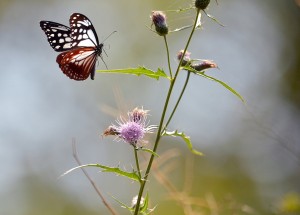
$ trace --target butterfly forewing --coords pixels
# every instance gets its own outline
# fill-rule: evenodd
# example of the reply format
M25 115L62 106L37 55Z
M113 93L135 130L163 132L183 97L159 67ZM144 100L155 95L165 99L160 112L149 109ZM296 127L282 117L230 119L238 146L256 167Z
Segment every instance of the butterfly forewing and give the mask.
M71 45L72 45L71 30L70 28L64 25L57 23L49 21L41 21L40 24L40 26L45 33L47 37L48 41L50 45L54 50L59 52L64 51L70 50L72 48Z
M97 54L95 52L94 48L90 47L81 47L83 48L79 48L62 53L58 55L56 60L64 74L65 74L70 78L76 80L84 80L88 78L91 73L91 77L93 80L95 70L95 66L97 58Z
M82 14L78 13L75 13L70 16L70 20L71 36L73 40L72 43L72 47L95 47L95 50L99 43L98 38L95 30L91 22L87 17Z

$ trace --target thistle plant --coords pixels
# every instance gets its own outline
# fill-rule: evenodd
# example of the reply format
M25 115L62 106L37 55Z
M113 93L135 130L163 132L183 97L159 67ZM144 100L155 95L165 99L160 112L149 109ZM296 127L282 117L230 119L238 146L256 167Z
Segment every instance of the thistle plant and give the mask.
M151 191L145 194L144 190L147 183L149 183L148 178L151 173L153 161L158 156L157 150L163 137L170 136L180 138L187 146L191 153L198 155L202 155L202 153L193 147L190 137L180 131L176 130L170 131L168 127L172 120L183 96L185 92L191 76L199 76L215 82L219 84L239 98L243 103L244 101L240 94L224 82L206 74L206 69L218 68L217 64L210 60L200 60L197 58L192 58L192 54L188 50L196 30L201 29L201 11L206 14L205 9L209 6L210 0L196 0L193 6L186 9L175 10L178 12L183 12L187 10L194 10L194 21L190 26L177 29L173 31L169 28L166 13L161 11L152 11L150 16L151 26L151 30L158 35L158 39L162 38L166 52L166 56L168 68L164 69L159 68L155 71L144 67L131 68L111 70L97 70L98 73L112 73L136 75L144 75L152 80L163 79L169 82L169 87L161 113L160 120L156 125L149 125L149 111L142 108L136 108L128 112L127 117L121 117L117 119L102 132L103 137L114 136L115 140L124 142L133 149L135 161L135 168L131 171L127 171L123 170L117 166L113 167L100 164L92 164L80 165L66 172L66 174L78 168L91 167L99 168L106 172L111 172L137 182L137 195L133 198L131 206L121 202L115 198L122 206L128 209L130 213L135 215L142 214L150 214L154 209L149 208L149 200L151 195ZM183 48L176 53L170 54L169 50L168 35L183 30L190 30L188 38L184 39ZM180 87L176 85L179 74L186 74L185 84L181 89L181 93L177 96L173 94L175 87ZM151 148L147 148L143 143L147 133L155 133L155 138ZM140 158L140 153L150 153L150 157L147 163L146 169L141 169ZM175 70L172 70L171 63L171 55L177 58L178 62ZM105 204L108 208L111 214L115 214L108 204ZM169 105L171 99L176 102L174 106Z

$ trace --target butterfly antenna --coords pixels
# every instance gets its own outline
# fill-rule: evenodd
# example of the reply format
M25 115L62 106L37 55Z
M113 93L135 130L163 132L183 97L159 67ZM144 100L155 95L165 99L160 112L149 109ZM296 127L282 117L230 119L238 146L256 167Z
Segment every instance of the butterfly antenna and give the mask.
M108 58L108 56L106 52L104 48L103 51Z
M108 39L111 35L117 32L118 31L114 31L110 33L102 42L102 43Z
M106 40L113 34L117 32L118 31L114 31L110 33L102 42L102 43ZM102 56L102 54L100 57L106 68L107 69L108 69L107 65L104 60ZM108 56L106 52L104 48L103 51L108 58Z
M102 55L100 57L106 68L108 70L107 64L105 62L103 58ZM104 51L105 52L105 51ZM105 54L106 54L106 53Z

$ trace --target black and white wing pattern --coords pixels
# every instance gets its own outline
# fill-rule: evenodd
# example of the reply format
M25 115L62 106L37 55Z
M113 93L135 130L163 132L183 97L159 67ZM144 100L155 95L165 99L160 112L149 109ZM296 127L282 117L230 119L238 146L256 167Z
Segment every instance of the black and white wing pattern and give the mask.
M47 37L48 41L50 45L54 50L59 52L64 51L70 50L72 48L71 45L72 45L71 30L70 28L64 25L57 23L49 21L40 21L40 26L45 33Z
M72 47L93 47L97 48L99 45L98 37L96 32L91 22L85 15L79 13L75 13L70 16L70 20L71 36L73 40L72 45Z
M66 76L67 75L70 79L79 80L85 80L90 76L93 81L95 73L95 66L97 61L97 57L102 55L103 43L99 44L98 37L94 28L91 22L85 15L79 13L75 13L70 16L70 28L66 26L56 23L48 21L41 21L41 26L48 38L48 40L53 49L57 51L65 51L57 56L56 62L58 63L60 68Z

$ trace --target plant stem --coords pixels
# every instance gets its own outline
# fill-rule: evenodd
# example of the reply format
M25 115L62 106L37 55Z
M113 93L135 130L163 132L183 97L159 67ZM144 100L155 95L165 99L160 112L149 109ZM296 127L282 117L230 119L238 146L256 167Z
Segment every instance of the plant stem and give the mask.
M168 45L166 35L164 35L164 40L166 48L167 54L168 66L170 75L170 79L172 79L172 72L170 62L169 48Z
M141 173L139 163L137 152L138 149L134 146L133 145L134 151L134 152L136 164L137 169L140 180L141 182L142 176L141 178Z
M191 72L187 71L187 75L186 80L180 95L177 101L175 106L174 107L172 112L167 122L164 127L163 131L167 128L175 112L176 111L179 104L185 91L187 85L189 81L190 75Z
M174 77L171 81L168 92L166 100L162 114L156 137L155 143L153 148L153 152L156 152L158 146L162 131L162 128L167 109L170 99L173 89L175 83L180 69L183 58L183 57L182 57L179 63ZM142 196L151 168L154 158L154 154L152 154L149 161L144 177L141 183L136 206L134 213L134 215L138 215L140 208L140 203ZM198 17L200 13L200 10L197 10L197 12L194 24L184 50L183 55L184 57L190 42L192 37L194 33L197 22Z

